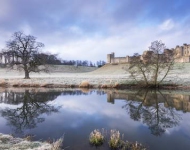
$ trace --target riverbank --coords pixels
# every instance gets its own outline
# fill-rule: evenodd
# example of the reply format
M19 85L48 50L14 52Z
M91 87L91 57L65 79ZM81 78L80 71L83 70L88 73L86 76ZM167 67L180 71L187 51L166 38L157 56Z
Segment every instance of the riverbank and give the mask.
M51 143L46 142L34 141L30 141L30 137L29 136L25 138L18 138L14 137L11 135L4 134L0 133L0 149L3 150L27 150L25 149L32 150L58 150L62 149L60 148L62 144L63 140L64 139L59 139L56 141L50 144Z

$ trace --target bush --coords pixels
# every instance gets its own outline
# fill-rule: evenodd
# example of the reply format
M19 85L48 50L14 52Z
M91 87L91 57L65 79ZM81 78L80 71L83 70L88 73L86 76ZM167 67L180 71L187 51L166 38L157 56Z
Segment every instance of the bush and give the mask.
M110 133L110 138L109 145L112 149L116 149L116 148L120 147L121 140L120 133L120 132L114 129L115 130L111 130Z
M127 142L123 141L124 136L122 133L122 138L120 132L114 129L113 128L110 132L110 137L108 143L110 148L116 150L146 150L147 148L140 143L136 142L135 143L126 141ZM98 146L102 145L105 140L106 142L107 136L107 131L103 129L102 128L102 132L101 132L97 129L96 129L90 133L90 137L89 138L90 144L95 145L93 146Z
M91 132L89 138L90 144L95 145L93 146L98 146L102 145L104 141L104 137L102 132L101 132L97 129L95 129L95 130Z

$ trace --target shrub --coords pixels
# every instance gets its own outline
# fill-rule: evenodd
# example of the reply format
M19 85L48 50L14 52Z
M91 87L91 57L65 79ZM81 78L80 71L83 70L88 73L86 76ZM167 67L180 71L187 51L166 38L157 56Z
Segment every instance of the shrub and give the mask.
M110 133L110 137L109 146L114 149L118 148L120 145L121 141L120 132L114 129L115 130L111 130Z
M97 146L98 146L102 145L104 141L104 137L102 132L101 132L97 129L95 129L95 130L91 132L89 138L90 144Z
M121 136L120 132L114 129L113 128L110 132L110 137L108 142L110 149L119 150L146 150L147 148L140 143L136 142L135 143L126 141L126 142L122 139L124 138L124 134L121 135L123 136ZM95 129L95 130L91 132L89 138L90 144L94 145L95 146L100 146L104 143L103 142L108 140L107 135L108 137L107 131L103 129L102 128L102 132L101 132L97 129Z

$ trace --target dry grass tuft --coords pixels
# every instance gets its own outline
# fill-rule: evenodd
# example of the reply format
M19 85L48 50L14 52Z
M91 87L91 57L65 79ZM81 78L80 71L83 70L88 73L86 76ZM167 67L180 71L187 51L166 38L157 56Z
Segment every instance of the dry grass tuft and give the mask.
M61 150L62 145L63 141L63 138L61 138L57 140L51 144L52 146L51 150Z
M102 87L100 88L108 88L108 85L104 84L100 86Z
M88 81L82 81L79 86L79 88L87 88L91 87L91 86Z
M147 150L147 148L140 143L136 142L135 143L126 141L126 142L122 139L124 139L124 134L121 135L119 131L114 129L113 128L110 132L110 134L106 134L108 133L106 130L102 129L102 131L101 131L97 129L96 129L90 133L89 140L90 144L96 146L101 146L104 142L108 140L109 148L113 150L113 149L116 150ZM110 136L108 139L107 136Z
M35 135L25 135L25 137L23 139L27 141L32 141L32 140L34 136Z
M7 85L7 82L3 79L1 79L0 82L0 86L3 87Z
M115 84L111 86L114 88L118 88L119 87L119 83L115 82L117 83L113 83Z

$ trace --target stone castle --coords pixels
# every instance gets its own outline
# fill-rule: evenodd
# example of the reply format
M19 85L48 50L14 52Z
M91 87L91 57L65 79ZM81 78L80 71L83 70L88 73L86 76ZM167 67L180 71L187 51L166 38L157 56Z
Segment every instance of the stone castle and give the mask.
M178 44L174 50L174 48L170 49L165 49L163 54L161 55L164 55L170 53L174 53L176 58L175 61L175 62L179 62L183 63L184 62L188 62L186 63L190 62L190 44L183 44L183 46L178 46ZM115 57L115 54L113 53L109 54L107 54L107 63L110 64L127 63L128 63L132 60L134 56L119 57ZM151 53L151 51L147 51L149 50L145 51L144 51L142 55L140 55L140 59L143 60L144 58L143 56L147 54L147 53Z

